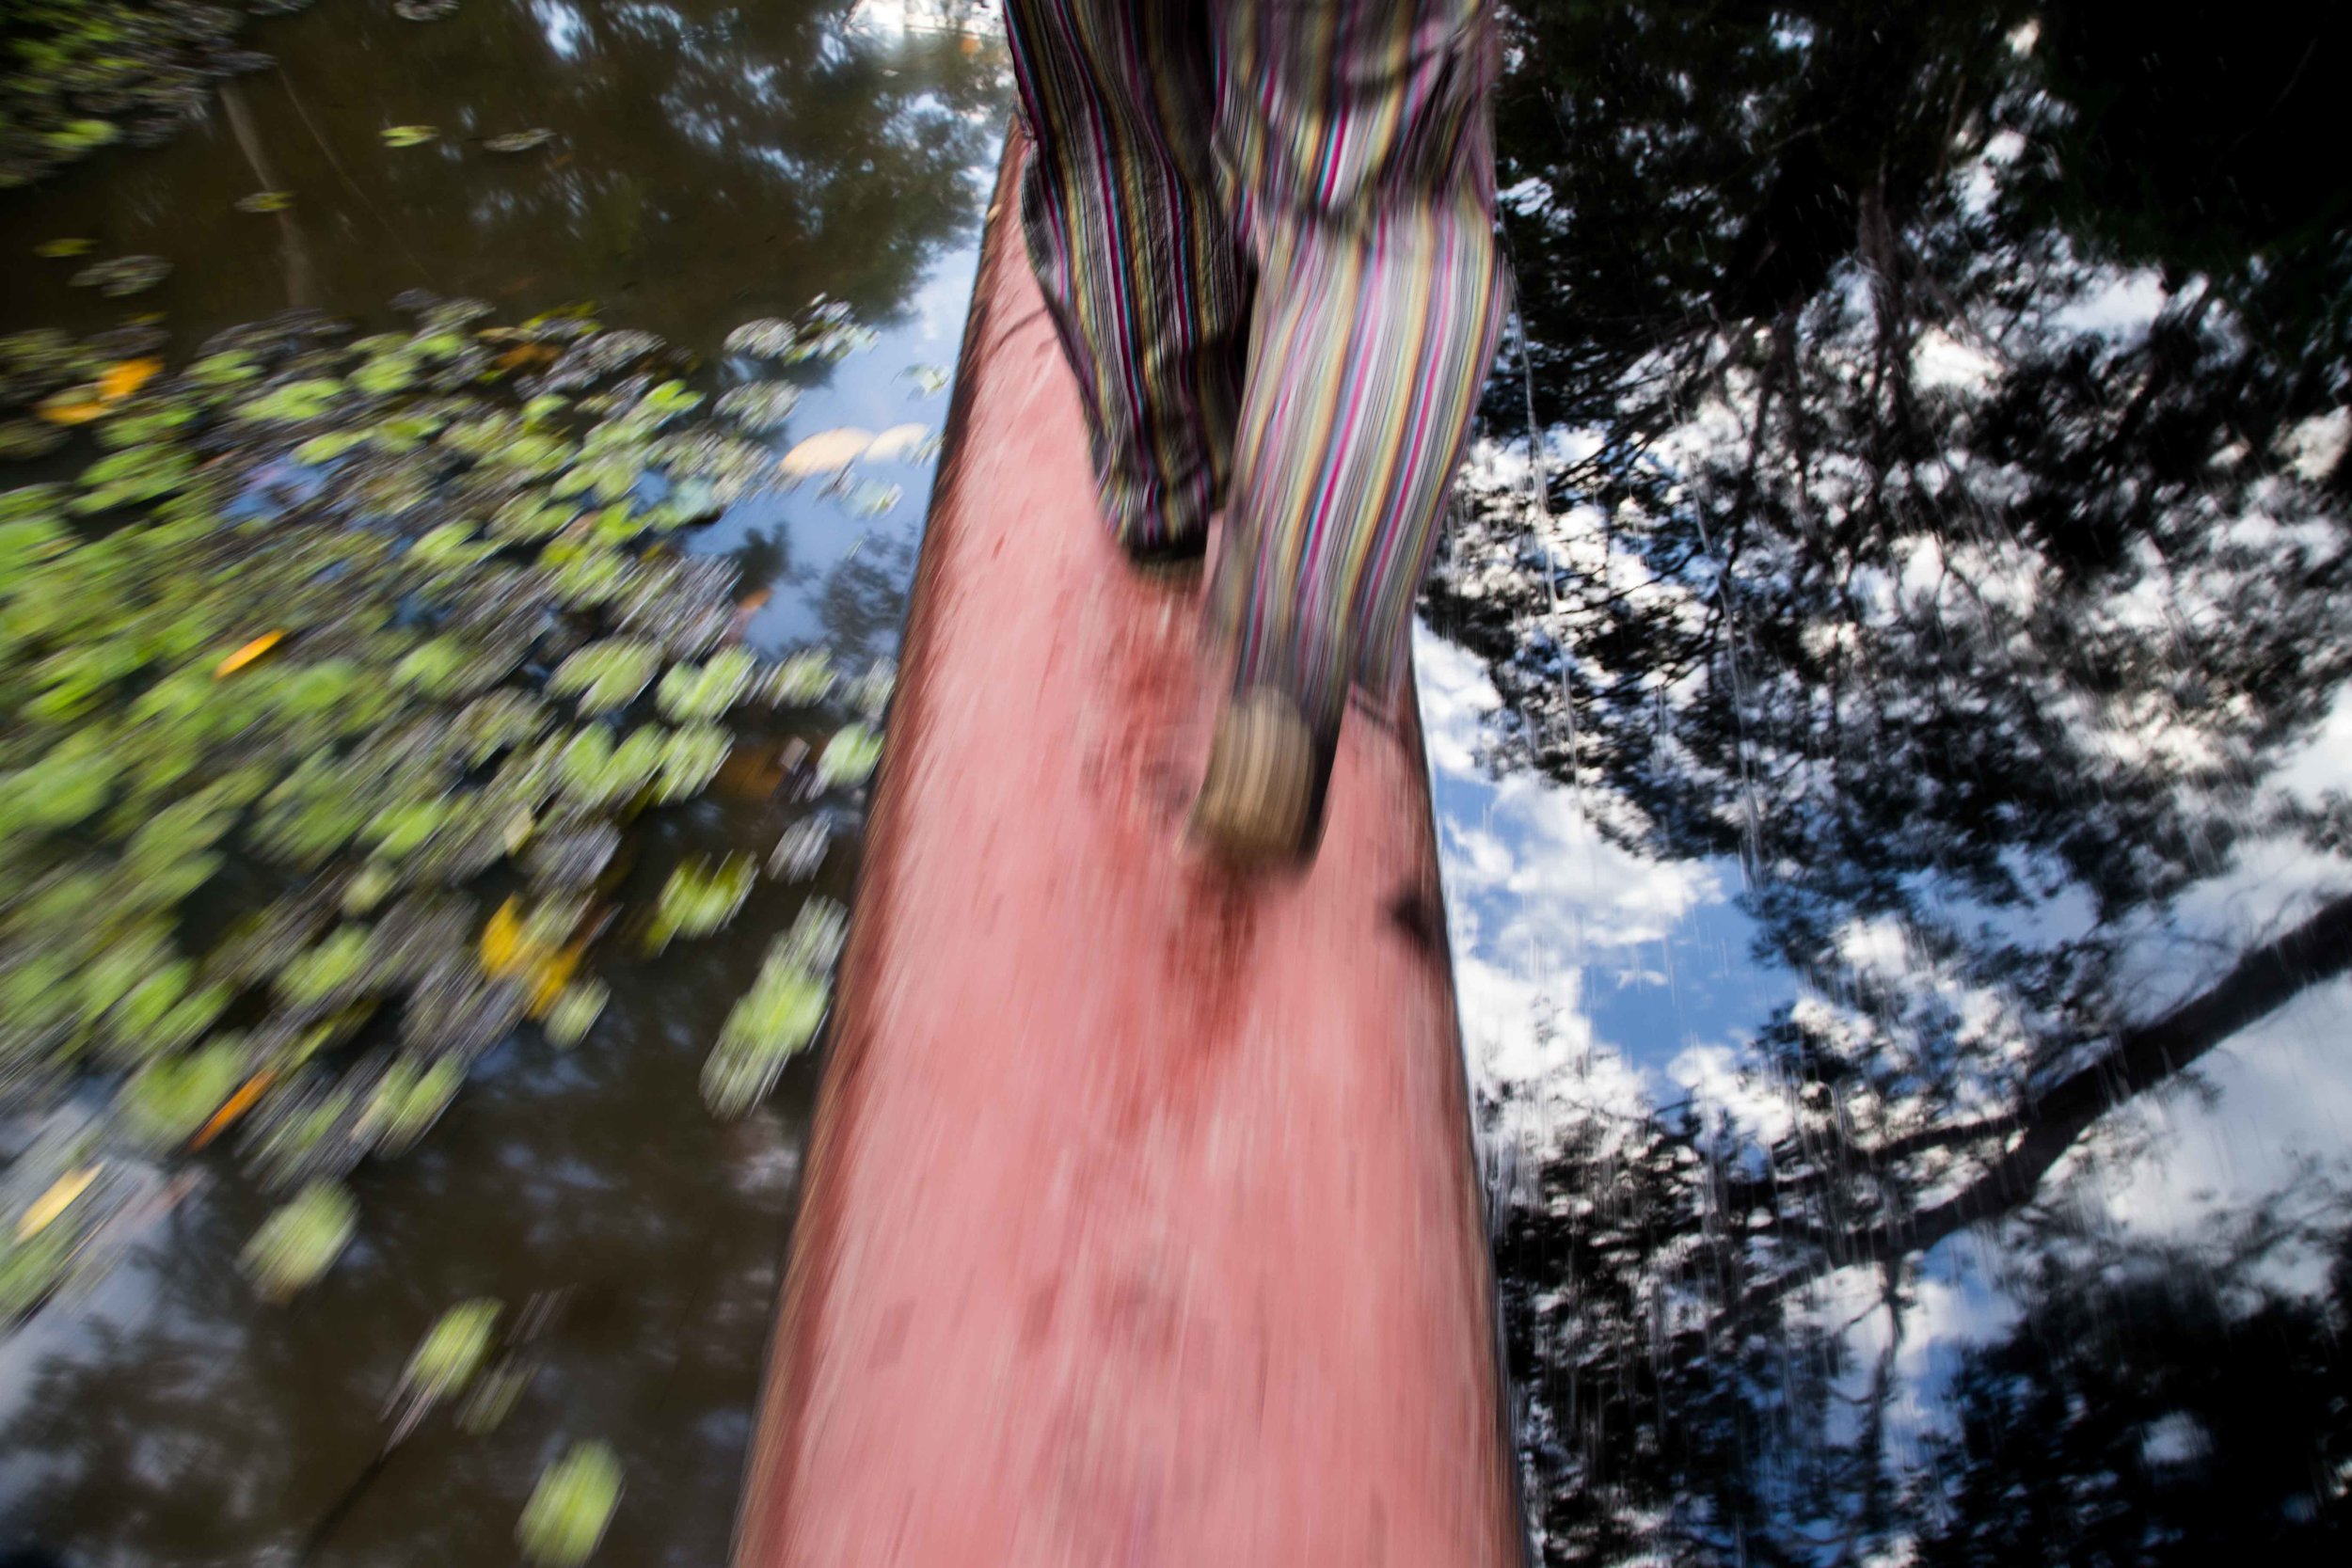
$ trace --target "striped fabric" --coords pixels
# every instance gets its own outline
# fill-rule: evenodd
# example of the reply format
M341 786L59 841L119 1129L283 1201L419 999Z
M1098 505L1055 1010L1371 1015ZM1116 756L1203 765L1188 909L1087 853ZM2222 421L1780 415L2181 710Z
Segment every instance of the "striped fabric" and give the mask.
M1504 309L1492 243L1493 164L1486 102L1496 51L1485 0L1007 0L1022 112L1035 147L1025 176L1023 217L1030 252L1087 402L1104 513L1124 542L1148 548L1200 536L1221 505L1231 538L1214 594L1234 609L1243 683L1283 688L1323 734L1336 731L1351 676L1381 690L1401 669L1410 611Z

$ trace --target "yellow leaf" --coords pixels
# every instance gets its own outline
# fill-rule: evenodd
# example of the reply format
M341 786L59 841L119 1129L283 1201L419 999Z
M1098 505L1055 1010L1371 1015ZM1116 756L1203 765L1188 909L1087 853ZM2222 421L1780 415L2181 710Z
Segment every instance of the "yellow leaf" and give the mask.
M559 950L537 964L533 973L527 1008L530 1017L542 1020L553 1006L577 972L587 943L583 938Z
M523 967L529 960L519 900L510 896L489 919L480 939L480 958L485 970L492 978L501 978Z
M106 404L94 387L81 386L64 389L51 395L37 405L36 411L40 418L50 422L62 425L80 425L96 420L105 412Z
M98 384L102 398L110 403L129 397L147 382L164 370L163 360L150 357L120 361L108 368L102 375Z
M190 1150L201 1149L235 1122L256 1103L274 1079L274 1073L265 1068L240 1086L206 1122L190 1140Z
M58 1218L91 1184L102 1167L98 1163L62 1176L27 1208L18 1224L15 1239L21 1243L39 1233Z
M285 640L287 633L281 629L270 631L246 643L221 660L213 673L215 679L224 678L248 666L267 654Z

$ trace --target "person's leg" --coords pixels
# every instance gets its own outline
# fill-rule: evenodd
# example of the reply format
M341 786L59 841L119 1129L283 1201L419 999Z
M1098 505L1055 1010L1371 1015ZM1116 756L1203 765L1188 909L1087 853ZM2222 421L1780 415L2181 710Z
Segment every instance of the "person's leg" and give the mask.
M1024 177L1024 224L1031 256L1084 395L1103 508L1121 545L1141 560L1199 555L1230 466L1248 288L1216 191L1208 140L1215 109L1206 20L1188 0L1008 0L1006 11L1024 119L1035 146Z
M1287 699L1311 754L1301 852L1311 851L1323 782L1352 678L1384 689L1401 670L1413 600L1436 544L1436 527L1494 350L1504 304L1492 234L1494 173L1488 104L1496 48L1484 0L1232 0L1219 8L1224 81L1216 149L1228 208L1260 275L1224 557L1213 593L1239 642L1236 715L1221 731L1196 820L1242 854L1279 853L1279 825L1298 819L1298 800L1263 798L1293 790L1298 768L1268 750L1296 752L1266 694Z

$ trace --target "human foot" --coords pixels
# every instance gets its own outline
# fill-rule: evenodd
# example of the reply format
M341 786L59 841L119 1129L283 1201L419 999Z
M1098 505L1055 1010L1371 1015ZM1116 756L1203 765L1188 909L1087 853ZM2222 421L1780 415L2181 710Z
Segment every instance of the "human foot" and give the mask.
M1236 692L1218 722L1203 782L1192 812L1189 832L1211 854L1243 869L1311 861L1318 845L1334 747L1315 736L1294 701L1276 688L1260 686Z

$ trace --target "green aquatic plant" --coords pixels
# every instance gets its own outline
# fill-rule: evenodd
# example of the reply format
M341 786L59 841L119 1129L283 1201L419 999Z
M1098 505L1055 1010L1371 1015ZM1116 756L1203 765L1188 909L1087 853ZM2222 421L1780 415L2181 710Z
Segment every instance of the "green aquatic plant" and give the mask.
M411 1356L401 1378L404 1391L436 1401L461 1393L487 1359L502 1306L496 1298L476 1298L449 1308L431 1325Z
M830 738L817 762L817 779L819 788L853 787L869 778L879 762L882 746L880 734L862 722L846 725Z
M110 144L151 146L167 138L203 111L213 78L268 66L270 56L231 47L232 37L249 16L294 8L303 0L250 0L242 8L151 0L12 0L0 15L0 36L8 46L0 57L0 188L21 185Z
M675 936L705 937L723 927L739 911L756 883L757 863L748 854L730 855L715 864L699 856L679 864L663 884L644 944L649 952L660 952Z
M78 341L52 330L0 337L0 411L77 445L54 467L69 477L0 492L0 1092L12 1111L87 1086L102 1105L94 1137L166 1162L218 1140L270 1187L305 1190L410 1148L456 1100L473 1060L530 1018L559 1044L581 1038L604 1008L598 940L618 913L666 940L718 928L740 906L758 865L746 852L695 869L635 914L612 909L638 816L699 796L779 708L820 707L842 688L821 648L767 664L741 646L734 565L678 554L676 533L768 481L770 450L700 412L689 358L647 333L610 332L576 315L502 325L473 302L415 298L411 328L354 339L306 312L223 332L174 369L145 328ZM771 976L747 1044L804 1046L823 1007ZM298 1248L257 1245L249 1265L277 1295L310 1279ZM862 722L832 764L845 782L878 740ZM103 1230L119 1189L106 1182L74 1219ZM529 889L496 913L485 879L515 876ZM872 674L846 688L853 712L877 713Z
M516 1539L528 1560L546 1568L574 1568L589 1560L602 1540L622 1492L624 1468L610 1447L600 1442L577 1443L544 1470L517 1523Z
M265 1299L282 1301L325 1275L357 1231L358 1206L343 1188L324 1180L310 1183L266 1219L246 1248L241 1261Z
M839 907L827 899L813 896L805 903L793 927L772 942L752 989L735 1005L705 1066L700 1085L707 1104L719 1117L733 1118L746 1114L767 1095L789 1060L813 1044L830 1005L830 973L838 957L847 922Z

